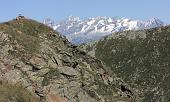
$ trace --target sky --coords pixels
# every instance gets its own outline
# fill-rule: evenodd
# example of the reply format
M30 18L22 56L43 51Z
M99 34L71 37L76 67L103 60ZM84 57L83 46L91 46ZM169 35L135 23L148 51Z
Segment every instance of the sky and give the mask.
M41 22L45 19L47 18L51 18L55 21L60 21L65 19L69 16L77 16L81 18L95 17L98 16L119 17L124 17L136 19L146 20L150 18L157 18L168 24L170 24L170 0L1 0L0 3L0 22L4 22L10 20L14 18L20 14L29 18L37 20Z

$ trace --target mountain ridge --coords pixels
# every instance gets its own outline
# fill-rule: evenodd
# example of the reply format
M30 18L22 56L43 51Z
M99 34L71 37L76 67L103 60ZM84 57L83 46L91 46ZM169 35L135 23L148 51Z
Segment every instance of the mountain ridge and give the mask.
M111 101L120 102L128 102L128 100L136 100L135 95L130 87L124 81L117 77L114 73L110 73L109 69L99 60L88 55L83 51L76 46L71 44L68 40L61 36L55 31L51 28L43 24L36 21L20 16L15 19L0 24L0 82L5 84L4 80L5 81L11 84L21 86L26 90L30 92L42 102L80 102L113 102ZM13 99L16 99L10 96L16 96L13 94L6 96L4 100L9 100L9 102L20 102ZM18 96L15 97L18 99ZM30 102L31 100L27 100Z
M43 23L53 28L53 29L66 36L68 40L74 44L80 44L89 42L94 40L98 40L105 36L110 34L114 32L120 32L128 30L135 30L146 29L163 26L165 25L162 21L156 18L154 18L147 20L139 20L127 18L121 18L109 17L105 17L101 16L88 18L84 19L81 19L78 17L71 16L66 19L60 22L56 23L50 19L46 19Z

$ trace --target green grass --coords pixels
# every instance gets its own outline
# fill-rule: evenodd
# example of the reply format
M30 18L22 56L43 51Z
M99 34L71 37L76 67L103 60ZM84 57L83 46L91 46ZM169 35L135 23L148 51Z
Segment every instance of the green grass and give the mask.
M0 31L4 31L6 33L11 35L13 37L11 38L14 42L16 40L19 44L23 46L26 51L29 52L34 53L38 51L40 45L39 45L41 41L42 40L38 37L41 35L46 34L50 32L55 32L52 29L46 26L44 26L44 25L33 20L23 19L19 20L14 20L0 24Z
M163 95L165 98L164 102L169 102L170 100L170 85L170 74L169 76L170 70L170 26L165 27L153 29L142 31L146 33L146 38L137 37L134 39L130 39L126 36L122 36L115 38L110 37L106 37L95 44L96 48L95 53L95 57L96 57L103 61L107 66L111 67L111 68L114 74L115 73L126 82L130 85L135 88L138 88L138 90L147 89L149 90L143 92L144 96L143 102L144 100L144 102L161 100L162 95L161 94L163 90ZM128 32L121 32L126 35L131 33L130 31ZM158 88L157 90L152 92L151 90L155 88L155 87L159 87ZM137 34L138 36L138 31L134 32L135 31L132 32ZM156 95L156 91L160 92ZM88 46L86 50L89 50Z
M0 87L0 102L40 102L39 100L28 91L22 87L21 86L13 85L10 84L6 82L1 82Z

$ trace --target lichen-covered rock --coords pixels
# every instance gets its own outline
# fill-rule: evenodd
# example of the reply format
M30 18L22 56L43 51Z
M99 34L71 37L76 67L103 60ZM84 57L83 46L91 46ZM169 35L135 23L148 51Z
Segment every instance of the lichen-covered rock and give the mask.
M65 66L63 67L58 67L58 69L60 73L60 74L70 77L68 76L72 77L77 76L77 78L79 74L77 70L76 71L73 67L69 67Z

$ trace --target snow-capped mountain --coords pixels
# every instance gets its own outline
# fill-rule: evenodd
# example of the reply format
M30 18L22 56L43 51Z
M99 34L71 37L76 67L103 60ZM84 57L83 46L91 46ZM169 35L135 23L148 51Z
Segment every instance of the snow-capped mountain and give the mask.
M51 27L55 30L64 35L68 38L69 41L75 44L79 44L88 42L93 40L97 40L101 38L114 32L118 32L128 30L134 30L147 29L162 26L164 25L164 23L158 19L154 18L147 20L144 21L140 20L125 18L106 17L98 17L83 19L78 18L80 17L75 17L71 16L67 18L67 19L57 23L54 23L54 21L50 19L48 19L44 20L44 24L45 24Z

